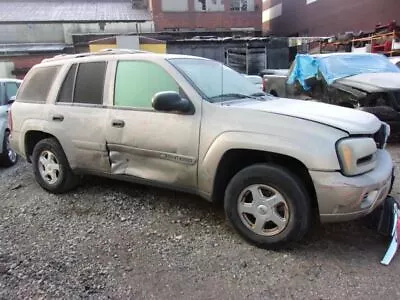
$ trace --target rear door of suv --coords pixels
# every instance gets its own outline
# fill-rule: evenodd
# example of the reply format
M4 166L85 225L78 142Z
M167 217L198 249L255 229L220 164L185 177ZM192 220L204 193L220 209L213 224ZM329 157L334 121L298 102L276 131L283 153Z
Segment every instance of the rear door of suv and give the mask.
M107 72L107 61L90 61L70 64L58 91L57 98L49 113L49 121L55 136L61 141L68 158L70 164L73 169L82 169L88 171L103 172L108 173L110 168L105 140L105 130L107 111L104 107L103 102L103 98L105 87L104 83Z

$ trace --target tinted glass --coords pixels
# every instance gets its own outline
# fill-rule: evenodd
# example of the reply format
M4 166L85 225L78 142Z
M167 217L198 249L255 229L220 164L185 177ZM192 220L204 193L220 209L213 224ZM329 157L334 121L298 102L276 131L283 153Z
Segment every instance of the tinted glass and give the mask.
M144 61L122 61L118 63L116 78L115 89L114 105L117 106L143 108L152 108L151 100L156 93L163 91L171 91L180 92L179 87L175 80L161 67L153 63Z
M6 94L6 99L9 100L10 100L11 97L16 96L18 90L18 86L17 83L11 82L5 84Z
M21 88L22 88L18 96L18 101L39 102L46 102L47 97L51 87L57 74L59 70L59 66L55 66L53 67L45 67L37 68L30 73L24 80L24 83Z
M63 83L58 97L58 102L64 102L71 103L73 98L73 91L74 83L76 72L77 65L75 64L73 65L72 65Z
M74 97L74 103L101 104L103 103L103 93L106 64L105 62L93 62L89 63L85 63L79 64L78 71L76 79Z

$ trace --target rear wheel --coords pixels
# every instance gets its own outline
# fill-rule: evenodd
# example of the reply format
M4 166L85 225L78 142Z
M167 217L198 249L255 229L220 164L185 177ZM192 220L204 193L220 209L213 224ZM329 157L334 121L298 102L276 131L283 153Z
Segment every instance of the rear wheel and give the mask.
M2 145L2 152L0 156L0 165L5 167L9 167L13 165L17 162L18 157L15 151L11 148L9 138L10 134L7 130L4 135L4 139Z
M279 166L263 164L259 164L245 168L233 177L226 190L224 205L226 214L228 219L236 231L248 241L262 248L270 248L275 249L287 246L292 242L299 241L309 229L311 218L311 212L310 199L301 182L298 178L287 170Z
M78 178L73 174L61 145L53 138L50 138L39 141L34 148L32 158L33 169L36 180L40 186L48 191L56 194L63 193L72 189L78 184Z

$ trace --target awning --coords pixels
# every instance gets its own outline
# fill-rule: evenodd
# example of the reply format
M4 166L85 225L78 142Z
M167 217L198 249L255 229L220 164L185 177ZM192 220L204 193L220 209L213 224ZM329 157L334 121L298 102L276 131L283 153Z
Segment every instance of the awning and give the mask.
M0 44L0 55L6 55L32 53L53 53L64 52L67 48L71 48L72 46L67 44L59 43L23 43L19 44Z

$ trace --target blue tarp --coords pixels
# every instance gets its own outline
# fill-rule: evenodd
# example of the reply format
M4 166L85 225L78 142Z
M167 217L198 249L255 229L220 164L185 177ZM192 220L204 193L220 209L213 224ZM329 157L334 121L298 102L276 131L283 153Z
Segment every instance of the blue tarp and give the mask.
M400 69L390 62L385 56L377 54L358 54L351 53L347 54L338 54L315 56L304 54L298 54L295 60L293 69L288 79L288 83L292 84L297 80L305 90L309 90L310 88L305 82L306 79L314 77L319 73L320 73L329 85L339 79L364 73L379 73L381 72L400 73Z

